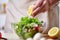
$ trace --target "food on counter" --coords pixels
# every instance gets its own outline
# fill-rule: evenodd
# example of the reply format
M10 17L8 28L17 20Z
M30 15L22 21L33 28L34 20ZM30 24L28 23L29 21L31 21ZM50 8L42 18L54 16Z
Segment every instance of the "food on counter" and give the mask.
M41 26L34 23L31 23L31 24L34 28L36 31L42 32L43 31L43 27L41 27ZM43 23L43 22L42 21L42 23Z
M29 32L25 33L24 37L27 39L28 38L33 37L36 32L36 31L31 29Z
M33 38L33 40L39 40L42 36L42 34L40 33L36 33Z
M38 30L40 33L43 31L43 27L39 27Z
M44 22L40 22L38 19L34 18L24 17L22 17L19 22L18 22L14 24L14 29L15 27L16 32L20 38L21 36L25 39L30 40L54 40L53 39L56 38L58 37L60 33L60 29L58 27L54 27L52 28L48 31L48 35L46 35L38 32L42 31L40 30L43 29L42 24ZM47 37L54 38L51 39L45 38Z
M37 25L34 26L35 30L37 30L38 31L40 27Z
M50 29L48 33L48 35L52 38L58 38L60 33L60 29L58 27L54 27Z
M29 5L28 11L27 11L29 15L32 15L33 10L33 6L35 5L31 5L30 7Z
M31 38L27 38L27 40L34 40Z
M41 23L38 19L34 18L24 17L23 16L19 22L14 24L14 29L15 27L16 33L19 35L17 36L21 36L25 39L32 37L37 33L40 31L35 30L38 28L35 29L34 25L32 24L37 24L35 26L38 25L40 26L38 27L42 27L42 21Z

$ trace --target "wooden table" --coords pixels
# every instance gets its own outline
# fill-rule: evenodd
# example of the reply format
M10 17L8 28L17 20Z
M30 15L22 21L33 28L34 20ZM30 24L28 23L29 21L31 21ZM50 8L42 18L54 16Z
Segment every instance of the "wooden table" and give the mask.
M51 38L46 34L43 34L43 37L46 37L48 39L53 39ZM54 39L54 40L58 40L60 37L59 35L59 38Z

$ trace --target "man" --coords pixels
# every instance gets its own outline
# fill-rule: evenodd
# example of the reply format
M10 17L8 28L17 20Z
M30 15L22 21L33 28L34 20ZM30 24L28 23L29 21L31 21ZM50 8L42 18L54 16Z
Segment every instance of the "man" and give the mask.
M36 2L36 0L11 0L9 1L8 5L7 5L8 7L7 7L7 19L6 20L5 30L6 30L6 32L11 32L12 30L11 29L12 26L11 26L11 23L13 23L19 21L21 17L23 17L23 16L30 16L27 14L27 10L29 6L32 5L34 2ZM49 1L48 2L45 2L46 0L38 0L37 3L34 4L35 6L34 6L34 10L32 16L36 16L36 18L38 18L41 21L41 20L44 21L46 23L46 25L49 25L47 24L48 22L47 21L48 19L47 19L47 12L46 13L42 13L46 11L44 7L46 6L46 3L50 4L50 3L53 2L53 1L50 0L52 2L48 3ZM57 12L58 10L56 6L53 8L54 9L54 11L56 11L56 12L53 12L51 11L52 9L49 11L49 14L55 13L56 17L55 18L56 19L55 21L54 20L49 22L54 22L52 23L52 27L54 24L57 24L55 26L58 26L58 21L56 21L56 20L58 20L58 12ZM39 7L39 10L38 10L40 13L38 16L36 16L38 14L37 11L35 11ZM54 0L54 2L55 2L54 5L56 2L59 2L57 0ZM49 5L49 7L47 9L50 9L50 7L53 3L51 5ZM43 8L41 11L40 7ZM54 18L52 15L51 18L53 17ZM42 4L44 3L45 5ZM42 7L40 5L42 5ZM39 6L38 5L39 4ZM44 2L45 2L45 3ZM56 10L55 10L56 9ZM40 10L40 11L39 10ZM35 15L36 14L36 15ZM49 16L50 17L50 16ZM52 20L52 19L51 19ZM50 23L51 24L51 23ZM48 27L49 28L49 27ZM47 29L47 28L46 29ZM7 30L6 30L7 29Z

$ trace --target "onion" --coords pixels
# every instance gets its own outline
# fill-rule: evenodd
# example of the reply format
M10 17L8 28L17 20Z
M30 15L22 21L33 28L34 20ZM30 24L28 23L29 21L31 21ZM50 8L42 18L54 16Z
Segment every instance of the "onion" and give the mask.
M38 33L34 35L33 40L39 40L42 36L42 34L40 33Z

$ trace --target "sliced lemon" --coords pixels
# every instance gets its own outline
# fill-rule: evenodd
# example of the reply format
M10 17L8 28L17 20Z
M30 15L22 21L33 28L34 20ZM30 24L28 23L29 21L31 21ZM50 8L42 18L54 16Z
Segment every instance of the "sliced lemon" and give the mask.
M30 7L29 5L28 11L27 11L29 15L32 15L33 9L33 5L31 5Z
M48 33L48 35L53 38L59 37L58 36L60 32L60 29L58 27L54 27L50 29Z

